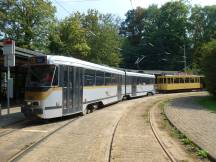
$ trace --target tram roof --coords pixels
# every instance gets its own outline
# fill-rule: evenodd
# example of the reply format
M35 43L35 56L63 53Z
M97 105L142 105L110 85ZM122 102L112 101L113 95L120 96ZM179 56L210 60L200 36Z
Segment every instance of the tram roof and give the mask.
M137 73L133 72L126 72L126 75L131 76L143 77L154 78L155 78L155 76L150 74Z
M108 66L100 65L93 63L81 60L71 57L62 56L52 55L47 55L47 59L49 64L67 65L69 65L78 67L82 67L88 69L95 70L99 70L107 72L111 72L113 73L120 74L124 75L124 71L119 70Z

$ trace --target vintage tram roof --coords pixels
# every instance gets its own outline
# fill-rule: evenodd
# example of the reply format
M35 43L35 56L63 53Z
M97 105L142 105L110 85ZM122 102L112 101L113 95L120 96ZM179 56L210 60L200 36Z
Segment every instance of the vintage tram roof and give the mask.
M162 76L158 76L158 78L175 78L173 77L179 78L192 77L205 77L201 75L160 75Z
M100 65L93 63L81 60L71 57L62 56L52 55L47 55L47 59L49 64L65 65L69 65L78 67L82 67L88 69L97 70L101 70L103 71L115 73L124 75L124 71L119 70L108 66Z
M155 76L150 74L137 73L133 72L126 72L126 75L131 76L137 76L142 77L155 78Z

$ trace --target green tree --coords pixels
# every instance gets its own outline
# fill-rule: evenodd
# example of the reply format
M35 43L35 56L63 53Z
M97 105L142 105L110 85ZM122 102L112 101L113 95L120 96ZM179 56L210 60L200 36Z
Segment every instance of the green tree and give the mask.
M90 49L90 48L87 43L86 38L86 31L85 29L81 27L81 19L82 15L78 12L67 18L66 18L61 22L60 22L55 25L55 29L52 33L49 38L50 40L49 48L51 52L51 53L60 55L73 56L77 58L83 59L87 57L89 55Z
M140 69L157 69L176 70L180 70L184 68L183 59L183 47L185 43L189 48L189 45L187 35L187 25L188 27L187 17L189 13L189 6L181 1L173 1L165 4L160 8L154 5L150 6L147 9L139 8L127 12L125 21L122 24L120 30L122 35L126 37L130 43L130 46L127 45L129 42L125 41L126 44L123 54L125 63L131 68L135 68L134 62L139 58L146 56L141 63L140 61ZM129 53L128 47L131 47L131 51L135 51L133 53ZM130 58L135 58L132 60L133 64L130 63ZM131 57L126 55L132 55Z
M193 48L193 63L194 67L199 69L201 68L200 65L201 65L200 58L201 57L200 52L199 52L201 48L203 43L206 43L212 40L212 39L216 39L216 5L212 5L214 6L204 6L206 7L197 6L193 7L191 11L191 15L189 19L190 25L189 31L190 33L190 37L192 42Z
M50 43L49 47L52 53L65 55L83 59L96 63L109 65L114 66L118 66L121 60L119 50L117 49L121 47L121 38L118 33L118 29L117 22L116 18L109 14L101 14L96 10L90 10L85 14L76 13L65 19L57 25L55 30L50 37Z
M216 40L213 40L205 44L201 47L200 52L199 50L202 60L202 69L205 76L206 84L207 88L212 95L216 96L216 74L215 76L216 66L215 62L216 58Z
M54 21L55 8L51 3L49 0L30 0L32 1L26 0L9 0L5 1L0 1L0 14L1 18L0 23L0 29L3 33L7 34L7 36L15 40L17 45L21 47L32 49L46 50L46 48L48 44L48 37L50 30L50 26Z
M121 48L122 44L122 40L120 36L119 35L118 25L119 19L110 14L101 14L96 10L89 10L87 14L83 20L83 24L84 24L86 30L88 31L89 35L87 38L88 43L91 48L89 60L93 62L103 64L107 64L113 66L118 66L121 61L120 51L117 49Z
M158 19L159 28L157 33L156 40L156 44L160 45L161 54L164 51L170 53L172 53L166 58L167 60L166 65L167 69L178 70L180 70L184 68L183 59L183 46L188 44L187 35L187 27L188 25L187 18L189 11L188 5L184 3L181 1L176 1L172 2L169 2L163 5L160 9L160 15ZM187 53L188 58L189 57L189 53Z

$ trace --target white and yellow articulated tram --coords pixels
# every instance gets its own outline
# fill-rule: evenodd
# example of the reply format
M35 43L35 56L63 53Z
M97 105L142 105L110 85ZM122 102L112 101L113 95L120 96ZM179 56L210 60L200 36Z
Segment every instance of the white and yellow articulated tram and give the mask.
M87 114L97 107L103 105L120 101L125 97L132 97L155 93L154 85L153 84L155 79L153 75L142 74L138 73L127 72L113 68L92 63L69 57L48 55L48 56L33 57L29 66L26 85L25 96L25 102L21 109L26 117L30 117L35 116L40 118L47 119L65 116L78 113Z

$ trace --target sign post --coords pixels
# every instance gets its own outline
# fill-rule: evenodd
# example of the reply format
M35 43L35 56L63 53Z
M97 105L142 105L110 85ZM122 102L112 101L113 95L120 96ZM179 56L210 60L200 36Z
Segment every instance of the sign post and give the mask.
M14 41L10 39L5 39L4 42L3 50L4 60L4 66L7 67L7 111L9 115L10 111L10 97L13 97L13 92L12 94L13 88L13 80L14 79L10 78L10 67L16 66L15 65L15 41Z

